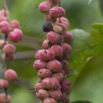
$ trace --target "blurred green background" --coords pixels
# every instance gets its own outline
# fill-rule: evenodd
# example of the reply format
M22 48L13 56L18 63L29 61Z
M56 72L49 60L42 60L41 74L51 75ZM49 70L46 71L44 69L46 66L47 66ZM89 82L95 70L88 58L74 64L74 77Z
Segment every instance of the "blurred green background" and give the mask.
M67 78L72 81L72 91L70 96L71 102L76 103L89 103L84 101L87 101L94 103L103 103L103 97L102 99L103 89L103 45L102 47L103 41L103 0L61 0L61 5L66 11L66 17L69 19L71 26L67 29L73 33L74 39L72 43L73 50L71 54L71 59L70 63L72 70L71 76ZM23 81L25 83L11 83L9 90L9 92L12 96L12 102L10 103L36 103L40 101L35 97L35 95L32 91L25 89L29 86L26 84L30 83L30 86L34 86L37 81L38 83L38 79L35 71L32 65L35 59L34 56L35 51L36 51L41 48L41 44L42 42L45 38L45 33L42 32L42 25L43 25L45 21L44 14L40 13L37 7L38 7L39 3L43 1L44 0L7 0L10 13L10 18L12 19L16 19L20 21L24 36L23 40L19 43L15 44L17 48L16 59L12 62L8 64L9 68L11 68L15 69L20 77ZM1 9L5 8L3 4L4 0L0 0L0 9ZM2 71L2 63L1 61L0 66L0 71ZM84 102L78 102L82 100ZM2 72L1 73L0 75L2 75Z

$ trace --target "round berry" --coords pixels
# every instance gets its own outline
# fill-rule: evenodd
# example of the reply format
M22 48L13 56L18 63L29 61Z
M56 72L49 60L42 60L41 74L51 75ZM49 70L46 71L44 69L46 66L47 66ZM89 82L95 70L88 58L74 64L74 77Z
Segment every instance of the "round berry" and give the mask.
M7 79L9 81L15 81L17 78L17 73L12 69L7 69L4 74L5 79Z
M40 99L42 100L49 97L49 94L47 90L41 89L40 90L36 92L36 96Z
M10 103L11 101L11 96L9 95L4 94L6 93L0 93L0 103Z
M22 40L23 36L23 34L21 30L16 28L17 29L15 29L11 32L8 34L8 37L11 41L16 43Z
M59 34L56 33L52 31L51 31L47 33L47 38L49 41L50 42L53 44L60 44L62 41L59 35Z
M16 51L16 49L14 45L12 44L6 44L5 46L4 44L3 51L5 54L14 54Z
M45 98L43 102L44 103L57 103L57 101L55 99L51 98Z
M45 2L40 3L39 7L38 7L41 12L44 13L48 12L49 11L51 7L51 3L47 1L43 1Z
M41 69L46 67L46 62L43 61L38 59L38 60L35 61L33 65L33 67L37 70Z
M6 80L2 79L0 79L0 89L4 89L8 88L9 84L10 83Z
M20 24L19 21L15 20L13 20L10 22L12 29L19 28L20 28Z
M62 65L58 60L52 60L47 63L47 68L53 72L60 72L61 71L63 66Z

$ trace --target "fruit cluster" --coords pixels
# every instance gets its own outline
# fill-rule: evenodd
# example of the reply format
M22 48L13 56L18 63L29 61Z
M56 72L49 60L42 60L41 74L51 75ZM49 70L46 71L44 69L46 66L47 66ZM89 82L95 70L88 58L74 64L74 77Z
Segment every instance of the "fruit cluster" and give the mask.
M65 16L65 11L60 5L60 0L47 0L41 3L40 4L38 8L39 8L40 12L45 13L46 22L43 26L43 31L46 32L46 40L43 41L42 45L42 49L38 50L35 54L35 58L38 59L34 62L33 66L37 72L38 77L39 75L40 81L35 86L36 96L44 102L42 103L58 103L60 102L65 103L69 103L68 95L70 94L71 88L71 82L66 77L70 71L70 67L68 63L68 60L70 60L70 53L72 49L72 48L69 43L65 43L67 42L71 42L73 40L73 36L71 32L66 31L70 24L68 20Z
M22 31L21 31L19 22L16 20L14 20L10 21L9 16L8 18L9 12L7 9L2 9L4 10L0 10L0 31L4 36L5 37L4 40L0 40L0 46L2 49L3 53L2 57L4 65L4 78L2 79L0 79L0 89L4 89L5 93L0 93L0 103L10 103L11 99L11 96L7 93L7 89L9 85L10 80L11 81L13 81L17 80L17 76L16 72L12 69L9 69L7 66L7 62L14 60L16 49L16 47L12 44L7 41L10 40L12 42L16 43L20 41L22 39L23 35Z

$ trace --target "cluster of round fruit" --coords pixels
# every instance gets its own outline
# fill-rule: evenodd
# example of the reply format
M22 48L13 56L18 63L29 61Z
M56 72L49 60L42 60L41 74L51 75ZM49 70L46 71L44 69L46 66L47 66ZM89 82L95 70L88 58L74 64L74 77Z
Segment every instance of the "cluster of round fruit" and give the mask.
M0 11L0 32L5 36L4 40L0 40L0 46L2 49L3 53L2 57L4 64L5 68L4 66L4 79L0 79L0 89L4 89L5 91L5 93L0 93L0 103L10 103L11 99L11 96L7 93L6 92L9 85L10 80L11 81L13 81L17 80L17 76L16 72L12 69L8 69L7 64L7 62L13 60L15 56L16 48L13 44L9 43L8 40L9 40L15 43L19 42L22 38L23 34L20 28L20 25L18 21L16 20L14 20L10 21L8 16L9 14L8 10L3 10L5 9L1 10Z
M43 41L42 45L42 49L37 51L35 54L35 58L38 59L34 62L33 66L37 71L37 75L39 76L40 80L35 86L36 96L44 102L42 103L57 103L61 101L63 103L69 103L69 99L68 95L70 94L71 88L71 82L66 77L69 72L70 74L70 67L68 63L68 61L70 58L70 53L72 49L72 48L69 43L65 43L67 42L71 42L73 40L73 36L71 32L66 31L70 24L68 20L65 16L65 10L61 7L60 6L60 1L58 0L47 0L39 4L39 10L46 15L46 22L43 26L43 31L46 32L46 40Z
M5 69L4 76L5 79L0 79L0 89L4 89L5 93L0 93L0 103L10 103L11 101L11 97L7 92L6 94L7 90L8 86L9 88L9 83L10 81L14 81L17 80L17 74L14 70L10 69L7 69L6 71Z
M8 39L11 40L11 41L16 43L17 42L21 41L23 36L23 34L20 28L20 25L18 21L16 20L12 20L10 21L8 16L9 14L9 12L8 11L3 9L4 10L0 10L0 31L5 35L7 35Z

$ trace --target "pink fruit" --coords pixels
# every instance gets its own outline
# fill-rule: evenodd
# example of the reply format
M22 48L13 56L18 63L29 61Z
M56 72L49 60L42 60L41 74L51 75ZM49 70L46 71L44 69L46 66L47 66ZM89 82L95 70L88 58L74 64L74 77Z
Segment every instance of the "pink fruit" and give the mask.
M17 80L17 73L12 69L7 69L4 74L5 79L7 79L9 81L13 81Z
M20 24L19 21L15 20L13 20L10 22L11 24L12 29L18 28L19 29L20 28Z
M36 92L36 96L40 99L42 100L49 97L49 94L47 90L41 89L40 90Z
M37 59L40 59L40 53L44 51L44 49L40 49L42 50L38 50L35 54L35 58Z
M37 70L41 69L46 67L46 62L43 61L38 59L38 60L35 61L33 65L33 67Z
M9 11L4 9L3 9L1 10L0 11L0 16L4 16L9 15Z
M35 91L37 91L41 89L43 89L43 88L41 83L37 83L34 88L35 88Z
M45 98L43 102L44 103L57 103L57 101L55 99L51 98Z
M50 70L46 69L40 69L37 73L37 75L41 78L51 77L52 76L52 72Z
M9 33L11 29L10 25L8 21L1 21L0 24L0 31L5 34L8 34Z
M50 77L52 78L48 77L42 80L42 84L43 88L50 90L60 88L59 82L56 78L52 77Z
M22 40L23 36L23 34L21 30L16 28L17 29L15 29L11 32L8 34L8 37L11 41L16 43Z
M62 41L59 35L59 34L56 33L52 31L51 31L47 33L47 39L51 42L49 43L56 44L60 44Z
M52 60L47 63L47 68L53 72L60 72L62 69L62 64L57 60Z
M64 78L64 77L63 73L59 72L60 73L53 73L53 77L56 78L60 83Z
M11 101L11 96L9 95L4 94L6 93L0 93L0 103L10 103Z
M63 34L65 42L69 42L73 41L73 34L70 32L64 32Z
M72 48L69 44L65 43L62 44L63 52L65 55L66 55L71 52Z
M63 48L61 46L57 45L53 45L51 48L55 53L55 57L58 58L62 58L63 56Z
M12 44L6 44L5 46L4 44L3 51L4 53L8 55L9 54L14 54L16 51L16 49L14 45Z
M54 60L53 59L55 58L55 54L53 50L49 49L45 50L41 52L40 53L40 59L44 61Z
M49 12L49 14L50 14L52 18L59 18L65 15L65 10L61 7L58 6L51 8Z
M42 83L43 88L47 89L51 89L51 78L49 77L45 78L44 78L41 83Z
M62 92L59 90L53 90L49 91L49 93L50 97L56 100L60 100L62 96Z
M42 46L43 49L48 49L50 47L49 43L50 45L49 40L48 41L47 39L43 41Z
M4 89L8 88L9 84L10 83L6 80L2 79L0 79L0 89Z
M49 11L51 7L51 3L47 2L49 1L45 1L41 3L40 3L39 7L38 7L41 12L44 13L48 12Z
M60 23L66 25L64 26L69 27L70 24L68 19L64 17L60 17L62 18L57 18L56 23Z
M8 21L8 18L4 16L0 16L0 22L4 21Z
M64 79L61 83L61 85L62 89L61 87L62 92L67 93L65 94L69 95L71 91L71 81L66 79Z

